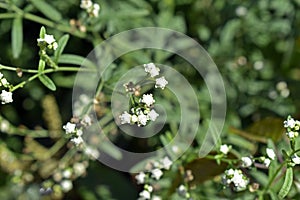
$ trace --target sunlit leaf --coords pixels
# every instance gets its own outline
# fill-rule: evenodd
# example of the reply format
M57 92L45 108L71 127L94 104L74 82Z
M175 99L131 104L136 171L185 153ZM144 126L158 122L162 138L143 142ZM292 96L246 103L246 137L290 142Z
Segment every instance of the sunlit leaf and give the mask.
M12 37L12 49L14 59L19 57L22 50L23 40L23 26L22 19L21 17L17 17L13 20L12 29L12 33L11 31Z
M53 91L57 90L56 89L56 87L54 83L49 77L44 74L42 74L39 76L39 80L49 89Z
M283 199L289 192L291 188L293 181L293 169L294 168L290 167L288 168L287 169L285 175L285 179L281 189L278 194L279 199Z
M35 7L42 13L47 17L50 19L54 20L55 21L60 21L62 19L62 15L51 5L46 2L47 1L37 0L30 0Z

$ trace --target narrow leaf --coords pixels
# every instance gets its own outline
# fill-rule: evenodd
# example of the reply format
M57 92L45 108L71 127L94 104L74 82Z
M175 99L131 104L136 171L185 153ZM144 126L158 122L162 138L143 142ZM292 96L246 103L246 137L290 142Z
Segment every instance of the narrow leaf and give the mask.
M17 17L13 20L12 29L12 49L14 59L19 57L22 50L23 40L23 28L22 19L21 17Z
M40 73L44 71L45 67L45 61L41 59L39 61L38 72Z
M40 30L39 37L41 38L45 38L46 30L44 26L42 26Z
M94 68L95 70L96 66L92 61L91 61L81 56L70 54L63 54L59 57L58 62L58 63L67 64L72 64L81 66L82 65L89 68Z
M32 4L42 13L47 17L52 20L56 21L60 21L62 18L61 14L51 5L44 1L40 0L31 0Z
M58 40L58 46L54 53L54 62L57 63L59 58L63 51L69 39L69 35L67 34L63 36Z
M285 179L282 187L281 190L280 190L278 195L279 199L283 199L289 192L291 188L293 181L293 169L294 168L290 167L286 169Z
M39 80L49 89L53 91L57 90L56 89L56 87L54 83L49 77L44 74L42 74L39 76Z

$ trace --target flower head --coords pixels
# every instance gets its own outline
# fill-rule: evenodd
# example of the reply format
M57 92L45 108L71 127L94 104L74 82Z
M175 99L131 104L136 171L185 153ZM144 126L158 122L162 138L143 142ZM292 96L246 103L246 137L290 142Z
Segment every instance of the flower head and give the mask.
M76 124L74 124L70 122L67 123L67 124L63 126L63 129L65 129L67 135L68 134L75 133L76 131Z
M121 124L127 124L131 122L131 116L128 112L124 111L123 114L122 113L119 117L121 121Z
M137 179L137 184L144 184L145 182L146 174L144 172L140 172L139 174L135 176L136 181Z
M157 180L159 180L163 174L163 173L160 169L156 168L157 169L154 169L150 172L152 173L151 177Z
M155 77L155 76L159 75L159 73L160 69L155 66L154 63L147 63L149 64L144 64L145 72L149 73L151 77Z
M159 88L164 89L165 87L168 83L168 82L165 78L164 76L161 77L156 79L156 81L155 88Z
M161 161L162 167L167 170L169 170L172 164L172 161L168 158L170 157L165 156L167 157L164 157Z
M152 94L144 94L141 100L139 100L143 103L144 103L149 107L155 103L155 101Z
M268 157L272 160L274 160L276 156L273 150L274 149L268 148L267 147L266 152Z
M13 92L8 92L4 90L3 89L0 95L1 103L4 104L10 103L13 102L12 93Z
M153 108L148 114L148 116L151 121L155 121L159 115Z
M243 157L241 158L242 164L241 163L242 167L250 167L253 163L252 159L249 157Z
M231 184L233 184L236 191L242 191L246 189L249 182L249 179L245 176L241 170L237 169L228 169L230 170L226 170L222 178L224 184L228 186Z
M219 151L220 149L220 152L226 155L227 154L229 154L227 153L231 150L231 146L229 146L225 144L223 144L222 146L221 144Z
M81 145L84 141L83 140L81 136L77 137L75 137L70 140L77 146Z

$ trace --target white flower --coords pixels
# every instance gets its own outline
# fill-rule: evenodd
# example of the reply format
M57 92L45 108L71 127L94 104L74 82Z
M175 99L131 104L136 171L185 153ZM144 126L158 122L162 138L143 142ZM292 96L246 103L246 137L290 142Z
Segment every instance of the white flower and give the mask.
M81 7L83 9L90 9L93 5L92 1L90 0L81 0L80 8Z
M300 164L300 157L299 157L295 154L291 156L291 158L292 162L296 164Z
M132 115L131 118L131 120L133 123L138 122L138 117L136 115Z
M241 170L235 169L228 169L230 170L226 170L223 177L222 178L224 184L228 186L229 185L233 182L234 188L236 191L241 191L246 189L249 182L249 179L243 174Z
M56 42L56 41L53 35L51 35L45 34L44 38L39 38L37 39L38 43L42 42L46 42L48 44L48 48L51 49L53 48L55 50L57 49L58 45Z
M178 194L182 196L186 196L187 190L187 188L183 185L181 184L177 189Z
M289 116L287 120L284 121L284 127L287 128L294 128L296 124L296 121L292 118Z
M151 177L157 180L159 180L163 174L163 173L160 169L156 168L157 169L154 169L150 172L152 173Z
M4 76L0 71L0 78L1 80L3 76Z
M165 78L164 76L161 77L156 79L156 81L155 88L159 88L164 89L165 87L168 83L168 82Z
M268 167L269 167L269 166L271 162L272 161L268 158L265 158L264 161L263 161L265 166Z
M144 64L145 72L149 73L151 77L155 77L155 76L159 75L159 73L160 69L155 66L154 63L147 63L149 64Z
M139 174L135 176L136 181L137 179L137 184L144 184L145 182L146 174L144 172L140 172Z
M2 78L0 81L1 81L0 87L2 84L4 87L8 87L9 85L9 83L6 78Z
M226 155L227 153L228 155L229 150L230 152L231 146L229 146L225 144L223 145L221 145L219 151L220 149L220 152Z
M75 128L76 130L76 124L75 124L68 122L67 124L63 126L63 130L64 128L66 130L66 134L68 134L76 132Z
M289 139L292 139L298 137L299 133L294 131L290 131L286 133Z
M151 195L149 191L145 190L143 190L143 191L139 193L140 198L138 198L142 200L143 199L150 199Z
M71 139L72 142L77 146L78 146L84 142L82 138L83 137L75 137Z
M143 114L139 114L141 115L138 115L138 120L139 124L137 125L141 125L145 126L148 120L147 116Z
M130 123L131 117L131 115L127 112L126 111L121 115L119 117L121 121L121 124L125 124Z
M60 184L61 186L63 191L66 192L70 191L73 187L73 185L71 181L69 180L63 180Z
M155 101L152 94L143 94L143 96L141 100L139 100L143 103L145 103L149 108L153 103L154 105Z
M69 169L67 169L62 172L63 177L68 178L70 178L72 174L71 170Z
M47 44L51 44L55 42L54 36L52 35L45 34L44 40Z
M1 103L4 104L13 102L12 96L12 92L8 92L4 90L3 89L0 95Z
M274 149L268 148L267 147L266 152L267 156L271 159L274 160L276 156L273 150Z
M86 172L86 166L82 163L75 163L73 167L74 171L74 173L78 176L80 176Z
M250 167L253 163L252 159L249 157L242 157L241 159L242 163L242 167Z
M91 12L94 17L98 17L100 9L100 8L99 4L95 3L94 5L93 3L93 8Z
M172 164L172 161L168 158L170 157L165 156L167 157L164 157L161 161L161 163L164 169L169 170Z
M155 121L159 115L153 108L148 114L148 116L151 121Z

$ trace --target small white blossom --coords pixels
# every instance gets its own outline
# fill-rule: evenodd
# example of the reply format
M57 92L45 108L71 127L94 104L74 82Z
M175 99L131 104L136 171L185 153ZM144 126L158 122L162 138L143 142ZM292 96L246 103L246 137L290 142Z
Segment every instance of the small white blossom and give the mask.
M168 82L165 78L164 76L161 77L156 79L156 81L155 88L159 88L164 89L165 87L168 83Z
M143 199L147 200L145 199L150 199L151 195L151 193L149 191L145 190L143 190L143 191L139 193L140 198L138 199L141 200L145 200Z
M100 8L99 4L95 3L93 4L93 8L91 12L92 16L97 17L98 17L100 9Z
M242 157L241 159L242 163L242 167L250 167L253 163L252 159L249 157Z
M221 145L219 151L220 149L220 152L226 155L226 153L227 155L230 150L231 150L231 146L229 146L225 144L223 145Z
M70 140L77 146L81 145L84 141L83 141L82 137L75 137Z
M132 115L131 118L131 120L133 123L138 122L138 117L136 115Z
M152 94L144 94L141 100L139 100L143 103L145 103L149 108L154 102L155 104L155 101Z
M51 49L53 48L55 50L57 49L58 45L53 35L51 35L45 34L44 38L39 38L37 39L38 43L45 42L48 44L48 48Z
M181 184L177 189L178 194L185 197L187 193L187 188L183 185Z
M297 155L295 154L291 156L291 159L294 164L300 164L300 157Z
M61 186L63 191L66 192L70 191L73 187L73 185L71 181L69 180L63 180L60 184Z
M73 165L74 173L78 176L80 176L86 172L86 166L82 163L76 163Z
M98 158L100 154L98 150L89 146L87 146L84 150L85 154L93 158Z
M137 125L141 125L145 126L147 123L148 119L146 115L142 114L141 114L139 115L138 116L138 120L139 124Z
M144 64L145 72L149 73L151 77L155 77L155 76L159 75L159 73L160 69L155 66L154 63L147 63L149 64Z
M145 182L146 174L144 172L140 172L139 174L135 176L136 181L137 179L137 184L144 184Z
M161 200L163 199L159 196L153 195L151 199L152 200Z
M159 115L153 108L148 114L148 116L151 121L155 121Z
M80 8L81 7L83 9L89 9L93 6L93 2L90 0L81 0Z
M269 167L271 163L271 159L267 158L265 158L263 162L266 167Z
M71 170L69 169L67 169L62 172L63 177L68 178L70 178L72 174Z
M164 157L161 161L162 167L167 170L169 170L172 164L172 161L168 158L170 157L165 156L167 157Z
M119 117L121 121L121 124L125 124L130 123L131 119L131 115L127 112L126 111L121 115Z
M289 139L292 139L298 137L299 133L294 131L290 131L286 133Z
M238 6L240 7L237 7L235 11L237 16L241 17L246 15L248 11L247 12L247 8L243 6Z
M287 120L284 121L284 126L285 128L289 128L293 129L295 127L296 123L296 121L292 118L289 116Z
M276 156L273 150L274 149L268 148L267 147L266 152L267 156L271 159L274 160Z
M67 124L63 126L63 130L64 128L66 132L66 134L75 133L76 131L76 124L75 124L68 122Z
M163 173L160 169L156 168L157 169L153 169L151 172L151 174L152 172L151 177L157 180L159 180L163 174Z
M4 104L10 103L13 102L12 93L13 92L8 92L4 90L3 89L0 95L1 103Z

